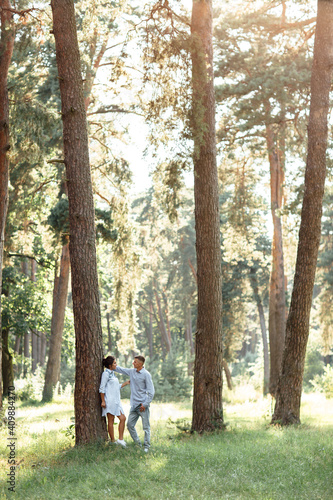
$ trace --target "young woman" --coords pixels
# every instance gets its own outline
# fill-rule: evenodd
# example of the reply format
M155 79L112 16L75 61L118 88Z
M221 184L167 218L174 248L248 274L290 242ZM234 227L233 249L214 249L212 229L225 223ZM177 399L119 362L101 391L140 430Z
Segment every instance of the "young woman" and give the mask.
M126 447L126 443L123 438L126 418L120 400L120 388L121 388L130 383L130 380L122 384L118 381L117 377L114 375L114 371L117 367L116 360L113 356L109 356L103 360L103 365L105 369L102 375L99 391L101 396L102 416L107 416L108 424L108 432L112 443L120 444L121 446ZM116 415L119 420L119 439L115 442L114 431L114 419Z

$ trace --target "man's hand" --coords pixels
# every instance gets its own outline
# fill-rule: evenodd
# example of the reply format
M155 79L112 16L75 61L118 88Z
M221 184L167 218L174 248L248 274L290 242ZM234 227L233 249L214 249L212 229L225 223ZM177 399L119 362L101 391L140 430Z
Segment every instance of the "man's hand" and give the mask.
M145 408L142 403L140 407L140 412L144 412L145 410Z

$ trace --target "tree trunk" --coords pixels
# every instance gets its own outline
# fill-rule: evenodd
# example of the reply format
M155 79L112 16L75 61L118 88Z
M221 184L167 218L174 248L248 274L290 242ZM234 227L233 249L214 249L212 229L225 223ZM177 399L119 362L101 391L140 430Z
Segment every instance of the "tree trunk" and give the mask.
M230 390L232 390L233 389L232 384L232 379L230 371L227 363L225 359L223 359L223 367L225 374L227 382L228 388Z
M38 334L35 329L31 329L31 358L32 360L31 371L33 375L36 372L38 360ZM31 271L30 278L32 282L36 282L36 265L37 265L35 260L31 260Z
M266 327L263 307L259 292L258 283L257 281L256 270L255 268L251 268L250 273L250 281L256 303L257 305L260 323L263 345L264 369L264 374L263 393L264 395L268 394L269 390L269 357L267 337Z
M2 278L3 256L5 231L8 203L8 191L9 165L8 150L10 149L9 140L9 107L7 83L8 73L13 51L15 34L13 19L13 13L9 10L11 7L9 0L0 0L0 16L1 26L0 49L0 332L2 332L1 323L1 296ZM0 369L0 409L2 406L2 372ZM0 338L0 366L2 366L2 343Z
M46 348L46 342L47 342L45 333L44 332L40 332L40 351L39 362L41 367L43 367L45 366Z
M93 192L91 178L89 156L87 125L80 65L80 58L75 21L75 13L73 0L52 0L53 24L53 32L55 37L57 66L61 97L63 126L64 152L68 190L70 233L70 260L72 272L72 290L74 319L76 338L75 416L76 444L80 444L107 438L105 419L101 417L100 397L98 391L102 370L103 348L96 256Z
M158 316L159 320L158 323L161 334L161 337L165 345L167 352L170 352L171 348L171 340L169 337L165 324L162 311L161 304L157 288L155 288L154 291L157 306L158 310Z
M273 225L272 258L272 265L270 281L269 308L269 328L270 350L270 372L269 389L271 394L275 395L281 366L285 332L286 313L285 298L284 262L282 236L282 223L281 218L278 214L278 210L282 208L282 196L284 177L282 152L277 147L276 140L272 125L266 125L266 138L269 155L270 171L271 201L271 209Z
M31 357L32 361L31 366L31 373L34 374L35 374L37 366L37 335L35 331L33 329L31 332Z
M148 339L149 351L150 359L152 359L153 355L153 306L151 300L149 303L149 326L147 331Z
M107 323L108 341L108 352L111 353L112 351L112 337L110 325L110 314L108 311L106 314Z
M193 369L194 365L192 360L195 353L195 349L193 341L192 321L191 310L191 306L187 306L185 310L185 339L188 345L190 352L191 358L192 358L188 363L188 367L187 371L189 376L193 376Z
M192 85L193 89L192 118L194 145L193 157L194 169L195 219L197 266L198 306L197 328L195 344L194 392L192 429L198 431L213 430L217 427L223 427L222 392L223 379L222 372L223 359L222 346L222 292L219 193L216 159L215 102L213 70L212 19L212 0L193 0L191 26L192 40Z
M21 342L21 337L20 335L16 335L14 350L14 351L18 356L20 352Z
M9 387L14 385L14 378L13 367L12 356L9 351L8 343L9 337L9 332L7 329L2 331L2 348L3 352L2 363L3 391L4 396L7 396Z
M171 349L172 340L171 342L171 331L169 315L169 309L168 300L165 292L163 290L162 295L165 307L165 314L167 326L167 333L170 346Z
M319 0L311 82L311 99L308 129L308 149L302 210L293 290L286 329L286 337L281 370L276 397L276 404L272 422L278 422L284 425L300 423L300 409L305 357L309 330L309 324L317 259L321 233L321 224L322 208L326 171L326 151L327 147L329 99L332 79L333 61L333 1Z
M48 359L45 376L45 380L42 401L51 401L53 396L53 391L56 385L60 380L61 349L66 307L67 301L70 264L69 245L68 242L62 249L59 277L55 277L52 314L50 342L49 347Z

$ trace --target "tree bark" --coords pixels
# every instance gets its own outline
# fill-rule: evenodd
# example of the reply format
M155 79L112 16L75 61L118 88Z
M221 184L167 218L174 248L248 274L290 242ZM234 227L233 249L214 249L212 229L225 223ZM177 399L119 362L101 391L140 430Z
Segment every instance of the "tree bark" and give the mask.
M192 428L198 432L209 431L223 426L222 391L223 380L222 371L223 362L222 341L222 292L219 193L216 159L215 102L213 71L212 18L212 0L193 0L191 26L192 40L192 87L193 91L192 112L192 121L194 144L193 156L194 170L195 220L196 238L198 307L197 328L195 343L195 352L193 411Z
M76 445L107 438L105 419L101 417L100 397L98 391L102 370L103 348L97 271L93 196L89 158L87 124L78 44L73 0L52 0L53 24L53 32L55 37L57 66L61 97L64 147L64 156L68 188L70 235L70 259L72 274L72 289L74 320L76 339L75 415Z
M257 306L258 310L263 346L264 368L263 395L267 395L269 391L269 357L267 337L266 326L263 306L259 292L259 290L255 268L251 268L250 273L250 281L254 296Z
M38 333L35 329L31 329L31 360L32 358L31 371L33 375L36 372L38 360ZM31 260L31 271L30 278L32 282L36 282L36 266L37 264L35 260Z
M107 325L108 339L108 350L110 354L112 351L112 336L110 324L110 314L108 311L106 314Z
M158 320L159 318L158 324L163 342L164 342L166 349L167 352L170 352L171 348L171 340L169 337L165 324L163 316L162 308L161 307L161 303L157 289L158 288L154 288L154 292L158 311Z
M0 16L1 26L0 49L0 332L2 332L1 323L1 298L2 278L3 256L5 231L8 203L8 193L9 163L8 152L10 148L9 141L9 105L7 83L9 67L11 62L14 44L15 33L13 17L13 13L9 10L11 7L9 0L0 0ZM2 370L0 370L0 409L2 406L2 389L3 385L2 376ZM0 366L2 366L2 343L0 338Z
M232 390L233 389L232 382L231 372L230 371L227 363L225 359L223 359L223 367L225 374L227 382L228 388L230 390Z
M60 380L61 349L66 307L67 301L70 264L69 245L68 242L64 247L63 245L60 266L60 272L59 277L55 277L52 315L51 326L51 331L48 358L45 376L45 380L42 401L51 401L53 396L53 391L56 385Z
M12 356L9 351L8 340L9 342L9 332L7 329L2 331L2 346L3 354L2 365L3 393L5 397L8 392L9 387L14 385L14 378L13 365Z
M187 342L190 352L191 358L192 358L188 363L188 367L187 371L189 376L193 376L193 371L194 365L193 360L192 360L195 353L195 348L193 340L192 319L191 310L191 306L186 306L185 311L185 341Z
M46 348L46 342L47 344L46 336L44 332L40 332L40 351L39 362L41 367L43 367L45 366Z
M151 300L149 303L149 325L147 331L148 340L149 350L150 359L152 359L153 355L153 306Z
M286 317L285 294L284 259L283 253L282 224L281 218L278 213L282 206L282 200L284 176L283 163L281 151L278 150L275 136L272 125L266 125L266 138L269 155L270 171L271 203L271 209L273 225L272 258L272 264L270 282L269 305L269 328L270 350L270 367L269 390L272 395L275 395L281 366L285 332Z
M326 0L318 0L318 9L311 82L311 99L308 129L308 150L305 177L304 193L293 290L286 328L286 337L282 363L282 367L277 390L275 411L272 419L272 423L278 422L284 425L300 423L300 409L305 357L309 331L309 324L317 259L321 233L322 206L326 172L326 151L327 147L329 99L332 79L333 63L333 2Z

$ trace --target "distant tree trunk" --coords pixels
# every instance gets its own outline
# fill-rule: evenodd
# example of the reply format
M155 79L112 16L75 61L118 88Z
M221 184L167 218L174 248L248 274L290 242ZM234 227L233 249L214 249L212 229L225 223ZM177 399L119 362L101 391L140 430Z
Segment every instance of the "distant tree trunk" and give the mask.
M21 337L20 335L16 335L14 350L14 352L18 355L20 351L21 343Z
M257 305L260 323L261 332L262 336L263 347L264 365L264 374L263 393L264 395L268 394L269 390L269 357L267 337L266 327L263 307L259 292L258 283L257 281L256 270L255 268L251 268L250 273L250 281L253 292L254 297Z
M311 99L308 129L308 152L305 176L304 193L301 217L296 265L293 289L286 329L286 337L281 370L276 396L276 404L272 422L278 422L284 425L300 423L300 409L305 357L309 330L309 323L317 259L321 233L321 224L322 208L326 171L326 151L327 147L329 99L332 80L333 62L333 1L319 0L311 82Z
M110 354L112 351L112 337L110 325L110 314L108 311L106 314L107 323L108 341L108 350Z
M191 30L192 36L192 86L193 90L192 107L192 118L194 145L193 157L194 169L195 219L197 266L198 306L197 329L195 343L196 354L195 359L193 409L192 429L200 432L212 430L223 425L222 390L223 380L222 369L223 363L222 340L222 290L219 192L216 159L215 102L213 70L212 17L212 0L194 0L192 8Z
M192 359L195 353L195 349L193 341L192 321L191 310L191 306L187 306L185 310L185 341L187 342L190 352L191 357ZM193 371L194 365L192 360L191 359L188 363L188 375L192 376L193 375Z
M153 355L153 306L151 300L149 303L149 327L147 332L148 336L148 340L149 350L150 359L152 359Z
M56 385L60 380L61 349L66 307L67 301L70 266L69 243L67 243L62 249L59 277L55 276L55 278L51 326L51 331L49 347L48 359L45 376L45 380L42 401L51 401L53 396L53 391Z
M9 345L8 347L9 339L9 331L10 330L6 329L2 331L2 348L3 352L2 365L3 391L5 397L8 392L9 387L14 385L14 378L13 365L12 356L9 351Z
M233 388L232 383L232 379L230 371L227 363L225 359L223 359L223 367L225 374L227 382L228 388L230 390L234 389Z
M161 336L165 345L167 352L170 352L171 348L171 340L169 337L165 324L163 316L162 308L161 307L161 303L157 289L155 287L154 291L158 312L158 320L159 318L158 325L160 330Z
M45 366L46 348L46 342L47 344L46 336L44 332L40 332L40 347L39 362L41 367L43 367Z
M31 355L32 363L31 370L33 374L36 372L37 365L38 361L38 334L36 330L32 328L31 333ZM36 266L37 264L35 260L31 260L31 271L30 278L32 282L36 282Z
M94 206L89 157L87 125L75 18L75 13L73 0L51 0L53 16L53 32L55 37L57 62L62 108L64 151L68 189L70 233L70 257L72 273L72 288L74 319L76 338L75 416L76 444L81 444L107 438L105 419L101 417L100 397L98 391L102 369L103 347L96 256L94 213Z
M169 342L171 347L172 342L171 339L171 329L170 324L169 311L168 300L165 292L163 290L162 294L165 307L165 314L167 326L167 333Z
M9 138L9 107L7 83L8 73L13 51L15 34L13 14L10 10L11 6L9 0L0 0L0 16L1 26L0 49L0 332L2 332L1 323L1 296L2 278L3 256L5 232L5 228L8 204L8 191L9 165L8 150L10 149ZM0 370L0 409L2 406L2 390L3 386L2 375L2 370ZM0 366L2 366L2 343L0 338Z
M278 149L275 136L272 125L266 125L266 138L269 155L270 171L271 201L271 209L273 225L272 260L272 265L270 281L269 306L269 328L270 350L270 369L269 390L272 395L275 395L281 365L284 342L286 317L284 263L282 232L282 223L281 218L278 214L278 210L282 208L282 202L284 175L282 152Z

